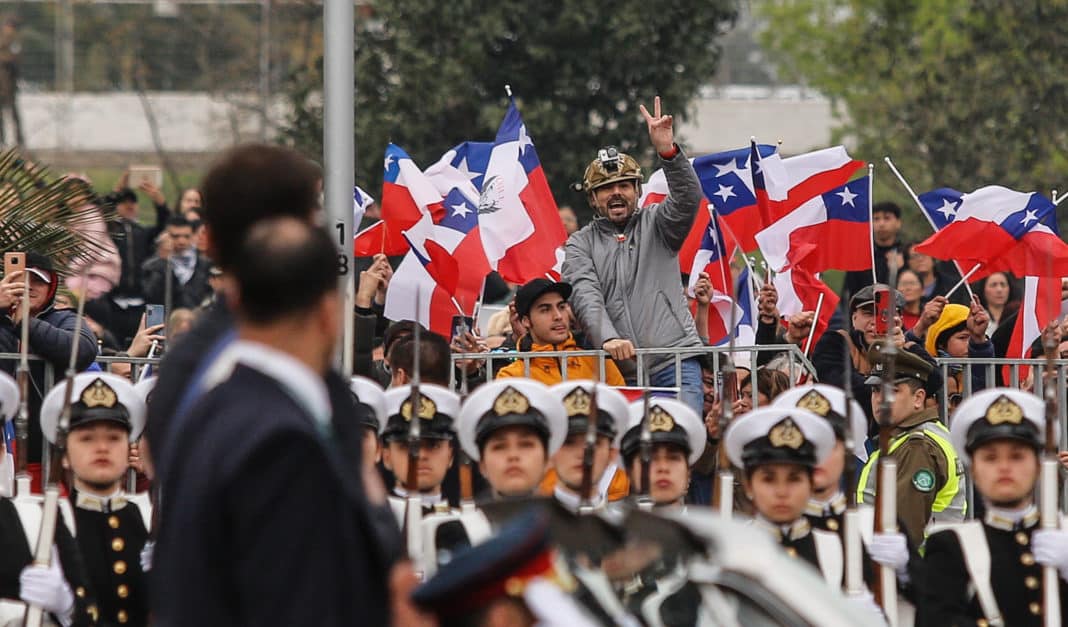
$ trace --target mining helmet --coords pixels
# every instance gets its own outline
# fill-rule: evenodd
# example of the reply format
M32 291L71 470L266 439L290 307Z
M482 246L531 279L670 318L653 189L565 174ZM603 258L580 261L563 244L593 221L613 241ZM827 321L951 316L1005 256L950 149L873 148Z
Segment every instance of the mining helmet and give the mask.
M643 177L641 167L635 159L611 146L598 150L598 156L586 168L583 181L583 191L589 195L597 188L604 185L621 181L634 180L638 195L640 195Z

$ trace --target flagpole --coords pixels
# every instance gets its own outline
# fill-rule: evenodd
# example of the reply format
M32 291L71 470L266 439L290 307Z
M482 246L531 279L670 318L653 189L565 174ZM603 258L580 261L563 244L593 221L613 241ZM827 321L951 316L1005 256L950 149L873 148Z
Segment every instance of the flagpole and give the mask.
M913 189L896 167L889 156L885 156L884 160L887 164L895 176L905 188L915 203L917 207L935 232L939 230L927 212ZM970 298L975 298L970 286L965 282L965 286ZM953 260L954 265L960 274L964 274L959 262ZM890 286L896 288L897 286Z
M873 206L874 202L873 189L873 179L874 165L868 162L868 191L869 201L868 205L869 213L869 223L872 235L871 248L871 268L873 284L878 283L875 260L875 248L876 246L874 232ZM897 286L890 286L895 288Z
M983 263L980 262L975 265L969 272L962 277L960 281L956 284L946 293L945 298L949 298L953 293L963 285L967 285L967 279L982 267Z
M807 358L811 349L811 346L815 331L824 300L824 293L821 291L819 295L815 311L815 314L804 349L803 354Z
M486 285L486 277L483 277L482 284L479 293L478 297L476 300L474 309L472 317L473 319L474 325L477 325L479 313L483 302L485 285Z
M467 316L464 310L454 296L450 296L450 299L458 311L460 316Z

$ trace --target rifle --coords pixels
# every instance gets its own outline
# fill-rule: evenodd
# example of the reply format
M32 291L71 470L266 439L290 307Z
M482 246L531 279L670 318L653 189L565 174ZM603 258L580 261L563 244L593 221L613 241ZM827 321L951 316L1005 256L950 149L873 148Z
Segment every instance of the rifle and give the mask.
M643 393L643 416L640 428L639 451L641 466L640 471L641 476L637 506L644 511L651 511L654 504L650 491L650 471L652 451L652 442L649 422L650 404L650 392L647 386Z
M893 287L891 287L886 309L888 324L880 357L883 367L881 384L882 396L878 414L879 436L879 455L876 479L876 497L874 517L874 532L897 532L896 492L897 471L896 462L888 456L893 425L892 406L895 390L895 377L897 348L893 340L896 308ZM877 564L878 584L873 592L877 602L882 608L891 627L896 627L898 623L898 612L896 575L892 568ZM896 283L897 267L893 260L889 260L889 285ZM884 314L876 308L876 316Z
M597 386L596 381L592 387L589 409L587 420L583 461L583 468L580 493L581 497L579 509L579 514L588 514L593 512L593 471L595 450L597 438Z
M30 491L29 477L27 472L29 428L29 411L28 404L30 373L28 361L28 344L30 308L29 287L29 272L24 269L24 292L19 306L22 311L21 319L20 360L17 372L17 381L20 397L18 412L15 419L16 437L15 463L17 483L17 494L21 496L28 495Z
M43 509L39 532L34 554L34 565L49 566L51 561L51 549L53 544L59 514L58 510L60 495L59 479L64 473L62 461L65 455L67 438L70 424L73 393L76 375L76 367L84 315L85 297L79 298L68 369L66 373L64 404L56 428L56 434L50 461L50 469L44 495ZM27 605L23 627L40 627L43 621L43 608L31 605ZM83 285L86 278L83 274Z
M1042 529L1056 529L1060 527L1058 501L1058 471L1060 467L1056 434L1056 424L1058 413L1058 396L1056 390L1057 381L1055 364L1057 343L1053 331L1053 325L1057 324L1056 319L1046 330L1044 340L1045 358L1043 394L1045 402L1045 442L1040 473L1040 524ZM1061 614L1058 570L1052 566L1043 566L1042 572L1043 608L1043 626L1048 627L1060 626Z
M473 483L471 462L461 446L456 446L458 453L460 494L461 498L460 508L463 513L469 513L475 511L475 503L473 493ZM461 377L460 390L461 402L465 401L469 393L467 377Z
M722 517L729 518L733 510L733 502L734 474L724 445L726 431L734 419L733 404L737 398L738 388L737 373L733 360L735 342L736 308L732 306L730 317L728 352L721 370L723 379L722 392L720 396L721 410L718 429L719 443L717 450L717 467L716 480L713 485L712 507L720 512ZM752 380L755 387L755 376Z
M852 359L850 353L850 342L843 342L843 361L845 365L843 375L843 387L845 402L845 416L844 435L845 461L844 470L846 490L847 508L843 516L844 587L843 592L848 596L861 596L864 591L861 539L856 494L856 457L854 453L857 434L852 429L854 395L852 387ZM848 293L841 299L843 320L848 319L846 315L850 298Z
M405 534L409 558L417 574L422 575L422 540L421 536L422 506L418 484L418 474L419 452L421 441L420 395L421 325L416 321L413 332L413 363L411 385L408 442L408 465L405 486L407 493L407 500L405 512ZM416 308L418 312L418 295Z

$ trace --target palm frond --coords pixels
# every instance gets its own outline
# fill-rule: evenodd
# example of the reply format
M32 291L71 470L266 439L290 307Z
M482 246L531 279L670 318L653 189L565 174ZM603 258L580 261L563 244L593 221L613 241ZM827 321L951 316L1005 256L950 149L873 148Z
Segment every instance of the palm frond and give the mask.
M33 251L49 256L58 272L65 275L72 261L92 258L106 251L103 245L83 233L79 228L94 223L99 219L96 211L86 209L94 205L106 221L114 217L113 207L101 202L89 184L79 179L54 177L45 165L26 159L15 148L0 154L0 252Z

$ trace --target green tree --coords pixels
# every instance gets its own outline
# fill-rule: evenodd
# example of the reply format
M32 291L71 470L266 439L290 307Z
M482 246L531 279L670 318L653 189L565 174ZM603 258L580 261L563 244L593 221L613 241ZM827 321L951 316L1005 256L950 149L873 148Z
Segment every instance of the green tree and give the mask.
M638 154L651 164L651 151L638 105L660 94L666 111L685 118L686 109L700 87L710 81L720 55L717 38L736 16L733 0L683 0L654 7L642 0L620 0L604 5L583 0L502 0L493 4L472 1L394 0L373 2L371 11L357 20L356 99L357 180L369 190L380 187L382 152L389 140L403 147L422 167L430 164L450 147L464 140L492 141L506 108L505 84L511 85L558 202L586 210L584 198L569 188L578 181L597 148L610 144ZM293 75L290 88L295 107L286 137L312 157L321 155L321 64Z
M1052 26L1068 20L1068 3L1031 0L764 0L756 4L756 14L763 22L762 41L775 60L782 80L803 82L829 96L842 116L837 138L854 141L859 154L881 165L882 156L890 155L919 193L934 187L952 187L966 192L991 183L1026 191L1068 187L1065 181L1068 79L1061 61L1068 52L1068 34ZM885 168L880 170L881 190L894 185L894 193L912 205ZM922 220L912 234L922 236L929 232Z

